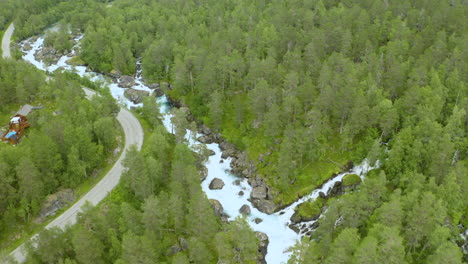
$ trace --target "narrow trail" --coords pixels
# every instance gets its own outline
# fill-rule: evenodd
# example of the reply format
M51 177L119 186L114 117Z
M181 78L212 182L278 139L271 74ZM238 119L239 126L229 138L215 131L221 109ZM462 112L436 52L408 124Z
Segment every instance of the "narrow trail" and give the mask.
M137 118L129 111L122 106L116 118L122 127L125 135L125 145L122 154L109 172L87 193L67 210L47 225L45 228L48 229L55 227L64 228L65 226L74 224L77 218L77 214L82 211L82 207L87 201L94 206L104 199L111 190L117 185L124 170L122 163L123 160L127 154L129 149L132 145L136 145L137 149L140 150L142 146L144 137L143 129ZM11 36L14 30L13 22L5 32L2 41L3 58L11 58L10 47ZM24 252L25 245L23 243L10 254L14 259L20 263L24 263L26 259ZM82 87L88 99L98 94L95 91ZM32 237L33 238L37 237L37 234Z

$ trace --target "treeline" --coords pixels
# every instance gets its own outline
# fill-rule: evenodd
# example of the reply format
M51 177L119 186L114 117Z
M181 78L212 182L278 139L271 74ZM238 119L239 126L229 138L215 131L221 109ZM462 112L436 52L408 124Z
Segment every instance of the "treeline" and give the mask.
M142 113L150 124L156 124L152 133L148 135L141 153L134 148L129 151L124 161L126 170L119 185L102 204L94 208L89 207L79 216L78 223L65 231L55 229L42 232L37 239L37 249L30 248L26 263L175 263L181 264L196 263L257 263L258 251L257 238L244 219L238 219L228 224L221 222L214 211L200 186L200 178L196 165L197 156L184 144L176 143L173 136L168 133L160 122L153 117L158 116L158 107L154 101L147 100Z
M393 138L405 127L413 127L422 122L434 122L444 126L453 113L464 112L467 76L466 55L462 50L466 43L465 6L459 1L430 1L396 2L354 0L342 4L335 1L297 1L287 3L266 1L252 2L212 1L199 2L181 1L115 1L111 8L104 5L94 9L87 8L85 13L80 7L65 14L64 21L85 32L80 56L91 68L105 72L116 71L125 74L134 74L136 58L142 58L144 75L149 81L170 80L174 88L169 94L187 104L198 119L218 130L231 142L248 153L258 170L282 196L277 199L279 203L287 203L321 183L349 159L359 163L372 149L378 150L378 144ZM445 156L452 156L457 149L463 149L459 141L450 140L455 150L446 149ZM90 16L86 22L75 19L82 16ZM390 141L390 150L396 141Z
M85 180L95 176L96 170L107 165L106 160L117 146L117 140L119 125L114 117L119 108L110 95L95 97L91 100L86 99L79 83L69 80L63 75L57 74L56 78L46 82L45 75L26 63L0 60L0 96L2 119L6 122L0 126L7 126L11 113L6 109L19 109L23 103L43 104L44 108L32 111L28 116L30 125L17 147L5 144L0 144L0 240L5 241L38 216L46 196L53 193L62 188L75 188Z
M466 150L468 58L466 49L468 38L466 21L467 5L462 1L415 0L411 1L360 0L340 1L162 1L141 1L114 1L112 7L102 5L83 14L79 6L64 15L64 21L85 32L81 56L91 67L101 71L118 71L125 74L134 73L136 58L142 58L144 74L148 81L171 81L173 89L166 93L188 105L195 117L222 133L225 138L247 152L257 168L257 173L266 178L271 188L278 192L277 202L287 203L321 183L349 159L359 163L366 156L372 161L381 160L381 172L371 176L359 191L331 201L312 242L300 245L296 256L301 263L329 263L362 262L367 259L378 262L443 263L447 260L461 263L461 251L455 244L459 237L459 225L468 226L467 178ZM91 20L78 22L72 18L89 16Z

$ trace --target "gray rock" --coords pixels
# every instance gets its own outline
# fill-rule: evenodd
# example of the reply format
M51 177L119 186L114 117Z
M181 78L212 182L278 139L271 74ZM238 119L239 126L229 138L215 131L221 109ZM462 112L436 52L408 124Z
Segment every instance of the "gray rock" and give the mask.
M324 192L319 192L319 197L323 199L327 199L327 197Z
M199 137L198 136L197 141L198 141L205 144L209 144L213 143L213 141L211 137L204 135Z
M155 89L156 89L160 88L160 84L158 83L152 83L150 84L146 84L147 87L154 90Z
M320 222L316 221L310 225L310 229L313 230L317 228L318 228L319 224L319 223Z
M160 88L156 88L155 90L154 88L154 96L159 97L163 96L164 94L164 93Z
M238 179L234 181L233 184L234 185L239 186L241 182L241 181L242 180Z
M255 218L254 221L257 225L258 224L262 222L263 220L260 218Z
M249 215L251 213L251 209L249 205L245 204L239 209L239 212L244 215Z
M201 182L205 180L207 176L208 172L208 170L205 166L201 166L199 169L200 181Z
M188 244L185 238L181 237L179 239L179 244L181 249L184 251L188 249Z
M220 202L217 200L213 199L209 199L209 201L213 209L216 216L220 218L224 221L227 221L227 215L224 211L224 209Z
M171 246L168 250L166 254L166 256L170 256L182 251L182 249L178 246L180 245L175 245Z
M266 264L265 255L266 257L269 241L268 237L265 233L259 232L255 232L255 234L259 241L258 254L259 252L257 259L257 263L262 264Z
M342 182L341 181L337 181L329 191L328 190L327 196L331 196L332 197L337 196L343 194Z
M134 78L130 76L126 75L122 76L121 76L119 80L119 86L125 88L130 88L136 84Z
M199 128L199 132L205 135L210 135L212 132L207 126L203 125L202 124Z
M224 183L221 179L217 178L214 178L209 185L209 189L212 190L218 190L223 188L225 184Z
M244 192L243 191L239 191L238 195L241 196L245 195L244 194Z
M147 91L138 90L129 88L130 89L126 89L124 93L124 96L131 101L136 104L138 104L142 102L144 97L147 96L149 96L149 92Z
M271 214L275 212L278 207L277 206L274 202L270 200L258 199L253 199L252 202L253 204L258 210L267 214Z
M300 233L300 229L295 225L294 224L290 224L289 227L291 229L295 232L299 234Z
M266 187L262 186L257 186L259 187L255 187L252 189L251 196L252 199L265 199L267 196L267 191Z
M215 151L214 151L210 149L208 149L208 155L210 156L214 156L216 154Z
M42 219L48 216L53 215L59 210L64 207L70 204L76 199L76 195L72 189L66 189L59 191L56 193L48 195L45 201L42 206L40 213L40 218Z
M30 43L26 43L23 47L23 48L25 51L29 51L33 48L32 47Z
M109 74L111 78L117 79L121 77L121 72L114 69L115 70L112 70Z
M311 221L316 220L320 217L321 214L320 213L312 216L311 217L307 217L301 216L297 213L299 212L295 212L291 217L290 219L293 224L298 224L302 222L307 222Z

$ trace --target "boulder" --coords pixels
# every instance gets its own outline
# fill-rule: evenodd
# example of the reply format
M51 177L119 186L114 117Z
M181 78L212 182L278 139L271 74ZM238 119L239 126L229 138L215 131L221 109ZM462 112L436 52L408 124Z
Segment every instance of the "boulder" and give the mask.
M252 189L251 196L252 199L266 199L267 195L267 190L265 186L257 186Z
M244 194L244 192L243 191L239 191L238 195L241 196L245 195Z
M179 245L175 245L171 246L168 250L167 249L166 256L170 256L182 251L182 250Z
M30 43L26 43L23 47L23 50L25 51L29 51L33 48L32 47Z
M299 234L300 233L300 229L295 225L294 224L290 224L289 227L290 229Z
M231 184L238 186L240 185L241 181L242 180L238 179L232 182L234 183Z
M337 181L329 191L327 192L327 196L331 196L332 197L337 196L343 194L342 182L341 181Z
M208 173L208 169L204 166L200 166L199 171L200 178L200 182L204 181L206 178Z
M257 263L262 264L266 264L265 255L266 257L269 241L268 237L265 233L256 231L255 234L259 241L258 254L259 252L257 259Z
M271 214L275 212L276 211L278 207L277 206L274 202L270 200L258 199L254 199L253 198L252 203L258 210L267 214Z
M179 239L179 243L180 247L182 250L183 251L187 250L188 248L188 244L185 238L181 237Z
M257 225L258 224L262 222L263 220L260 218L255 218L254 221Z
M124 93L124 96L132 102L136 104L138 104L142 102L144 97L147 96L149 96L149 92L147 91L145 91L133 89L129 88L131 89L126 89Z
M319 192L319 197L323 199L327 199L327 197L324 192Z
M109 74L110 76L111 77L116 79L121 77L121 72L117 70L113 69Z
M310 229L313 230L317 228L318 228L319 224L319 223L320 222L316 221L314 222L310 225Z
M290 219L293 224L297 224L302 222L306 222L316 220L320 217L321 214L320 213L309 216L311 217L306 217L302 216L297 212L295 212L291 217Z
M224 211L224 209L220 202L217 200L213 199L209 199L209 201L214 211L216 216L220 218L224 221L227 221L227 215Z
M49 46L46 46L34 54L34 57L39 61L43 61L48 65L54 64L58 62L58 61L62 55L62 54L57 52L54 48Z
M215 178L210 182L209 187L209 189L212 190L218 190L223 188L225 184L224 183L221 179L217 178Z
M210 156L214 156L216 154L215 151L214 151L210 149L208 149L208 155Z
M199 127L199 132L205 135L210 135L212 133L210 129L211 128L206 127L208 126L202 125L200 126Z
M154 90L155 89L156 89L160 88L160 84L158 83L152 83L150 84L146 84L147 87Z
M249 215L251 213L251 209L249 205L245 204L239 209L239 212L244 215Z
M164 94L164 92L159 88L155 89L154 90L154 96L159 97L163 96Z
M198 136L197 141L198 141L205 144L209 144L213 143L213 141L211 137L204 135L199 137Z
M119 82L119 86L125 88L130 88L136 84L134 78L130 76L126 75L120 77Z

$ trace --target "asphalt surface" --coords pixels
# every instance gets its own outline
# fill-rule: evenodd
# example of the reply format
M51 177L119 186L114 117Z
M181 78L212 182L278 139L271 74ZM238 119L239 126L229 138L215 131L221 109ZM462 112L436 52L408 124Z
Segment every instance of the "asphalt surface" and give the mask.
M136 117L129 111L122 107L116 118L122 127L125 135L125 144L124 149L121 155L110 171L87 193L67 210L47 225L45 228L48 229L55 227L63 228L67 226L76 223L77 214L82 211L82 206L88 202L94 206L104 199L111 190L117 185L124 170L122 162L131 146L136 145L137 149L140 150L143 143L144 133L140 123ZM11 36L14 30L13 22L8 28L4 35L2 42L3 58L11 58L9 46L10 47ZM23 243L10 254L14 259L20 263L25 262L26 258L23 251L25 247ZM96 92L87 88L83 88L87 98L90 98L96 94ZM37 237L37 234L32 237L32 239Z
M3 58L11 58L10 46L11 38L12 35L14 31L14 25L15 24L11 23L5 32L3 36L2 43Z

